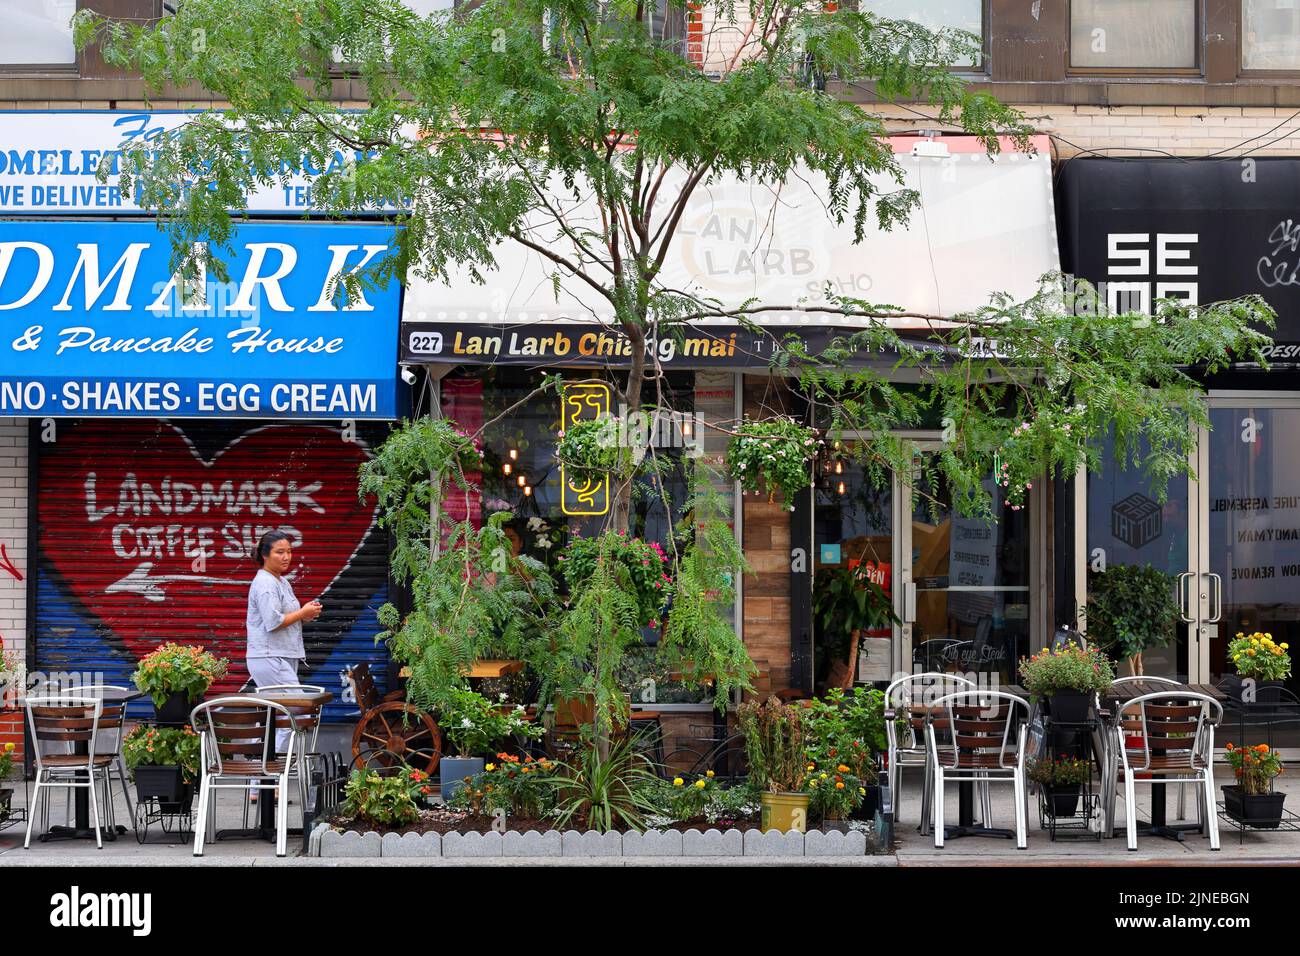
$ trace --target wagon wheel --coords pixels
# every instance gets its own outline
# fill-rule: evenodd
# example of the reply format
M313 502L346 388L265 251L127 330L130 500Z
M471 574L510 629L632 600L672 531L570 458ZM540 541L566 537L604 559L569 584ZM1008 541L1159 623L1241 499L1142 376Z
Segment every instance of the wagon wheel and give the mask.
M360 719L353 736L352 751L354 759L364 750L378 750L387 751L409 765L431 774L436 770L440 759L442 738L439 728L431 716L404 702L389 700L365 712ZM393 758L388 757L376 762L382 763Z

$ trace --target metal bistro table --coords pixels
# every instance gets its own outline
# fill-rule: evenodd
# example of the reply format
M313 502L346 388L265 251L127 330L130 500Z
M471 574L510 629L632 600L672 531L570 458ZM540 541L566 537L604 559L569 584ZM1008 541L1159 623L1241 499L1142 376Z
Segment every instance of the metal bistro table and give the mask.
M1222 703L1228 698L1222 690L1212 685L1170 684L1152 681L1126 681L1115 686L1102 697L1103 719L1110 723L1111 732L1105 735L1110 747L1124 747L1123 730L1118 725L1120 711L1125 704L1138 697L1149 694L1166 694L1172 698L1187 693L1204 694ZM1183 841L1187 832L1200 832L1202 823L1174 824L1167 821L1167 791L1172 784L1151 786L1151 818L1148 824L1139 821L1139 833ZM1107 756L1111 772L1103 775L1103 784L1109 791L1105 794L1107 810L1106 833L1112 833L1116 808L1115 788L1117 779L1118 751Z
M37 838L43 842L64 839L95 839L95 829L91 826L89 788L77 787L74 794L74 826L53 826ZM107 703L124 704L144 696L143 692L127 688L93 687L81 689L53 689L19 699L18 704L25 709L29 699L39 699L44 697L83 698L99 699ZM127 831L126 826L119 824L115 827L101 826L102 840L114 841L118 835L124 835ZM73 741L73 753L78 756L90 756L90 741ZM79 779L85 776L85 771L73 771ZM28 808L29 814L35 808Z
M216 831L215 840L239 838L263 839L272 842L276 842L275 793L274 789L263 789L258 792L258 827L247 829L229 829ZM334 699L332 692L304 693L278 692L259 693L255 691L233 696L270 701L289 707L322 707ZM288 827L287 832L292 835L301 835L301 828ZM299 774L307 773L307 766L299 764L298 770ZM274 778L263 778L263 782L274 786Z

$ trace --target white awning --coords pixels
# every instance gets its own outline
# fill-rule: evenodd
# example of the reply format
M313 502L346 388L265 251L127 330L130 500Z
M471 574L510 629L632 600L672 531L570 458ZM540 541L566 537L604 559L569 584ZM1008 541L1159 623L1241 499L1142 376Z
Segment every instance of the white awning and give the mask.
M775 308L750 315L759 326L858 325L858 321L815 311L828 303L825 290L914 313L949 316L984 305L998 291L1023 299L1036 292L1040 275L1059 269L1049 146L1046 137L1034 137L1034 153L1017 152L1009 146L990 156L973 136L929 138L895 137L890 140L904 175L903 187L918 190L921 201L905 225L881 232L870 215L863 241L855 245L851 220L836 224L825 209L826 185L819 177L792 178L781 188L730 181L696 189L661 275L662 285L734 308L746 302ZM561 271L557 296L556 267L548 258L512 240L497 251L498 267L483 285L474 283L465 270L446 283L411 277L406 290L403 318L410 323L473 323L604 322L613 317L609 303L582 280ZM567 253L575 246L552 224L531 230L531 241ZM566 217L580 222L596 214L593 206L569 198L564 199ZM901 188L884 176L878 184L883 193ZM598 280L604 268L594 261L588 267ZM735 318L716 318L715 322L734 324Z

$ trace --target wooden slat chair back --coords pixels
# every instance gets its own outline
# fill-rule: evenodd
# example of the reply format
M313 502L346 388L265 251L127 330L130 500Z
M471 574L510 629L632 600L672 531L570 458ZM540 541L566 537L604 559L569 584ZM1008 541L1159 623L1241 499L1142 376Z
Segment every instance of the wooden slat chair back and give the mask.
M192 715L195 730L203 735L206 763L211 772L224 776L276 776L284 771L286 762L275 755L275 730L278 719L288 726L294 719L287 709L275 702L251 700L247 698L219 698L200 705Z
M1121 731L1126 737L1125 746L1126 766L1133 771L1160 774L1186 773L1204 768L1204 732L1210 708L1204 701L1171 694L1157 699L1143 699L1121 706L1119 714Z
M34 757L38 769L85 769L92 765L105 766L112 758L111 754L96 755L92 744L100 730L100 718L103 702L94 698L65 696L61 697L37 698L28 701L27 711L31 736L35 742ZM77 744L86 744L90 752L84 755L72 752Z
M1011 695L982 691L966 691L943 698L938 708L929 714L929 723L935 733L939 760L946 771L1014 770L1020 757L1020 720L1029 716L1028 703Z

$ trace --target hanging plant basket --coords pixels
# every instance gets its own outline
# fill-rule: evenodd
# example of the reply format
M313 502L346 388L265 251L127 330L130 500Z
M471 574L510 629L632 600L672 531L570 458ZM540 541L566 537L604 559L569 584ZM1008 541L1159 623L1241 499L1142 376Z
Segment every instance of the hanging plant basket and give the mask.
M575 483L599 483L607 477L617 481L630 475L637 465L636 450L629 446L617 420L609 416L583 421L571 425L559 434L555 453L557 462L564 468L566 479Z
M769 503L775 503L777 493L781 495L785 504L792 509L796 495L812 486L811 464L821 443L815 430L785 416L767 420L742 422L728 445L726 464L731 477L740 482L744 491L766 490Z

